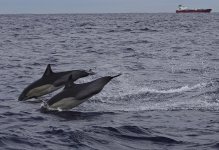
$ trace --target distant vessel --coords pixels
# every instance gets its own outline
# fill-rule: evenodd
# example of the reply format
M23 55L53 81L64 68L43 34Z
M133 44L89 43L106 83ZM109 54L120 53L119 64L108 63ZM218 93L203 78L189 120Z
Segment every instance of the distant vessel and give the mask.
M190 9L184 6L180 5L178 6L178 10L176 10L176 13L209 13L213 10L211 9Z

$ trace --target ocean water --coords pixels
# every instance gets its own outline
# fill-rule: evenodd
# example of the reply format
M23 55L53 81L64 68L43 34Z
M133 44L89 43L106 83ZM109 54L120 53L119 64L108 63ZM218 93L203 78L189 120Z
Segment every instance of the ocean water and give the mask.
M219 149L219 13L203 14L85 14L41 15L0 15L0 73L1 77L0 84L0 150L67 150L71 149L92 150L109 150L113 149L124 150L204 150L213 150ZM102 92L70 111L42 113L39 110L41 102L18 102L18 96L27 85L41 77L48 63L52 64L53 71L62 71L76 69L92 69L98 74L78 80L77 83L84 83L100 77L122 73L120 77L114 79L106 85ZM44 96L39 100L47 100L60 91Z

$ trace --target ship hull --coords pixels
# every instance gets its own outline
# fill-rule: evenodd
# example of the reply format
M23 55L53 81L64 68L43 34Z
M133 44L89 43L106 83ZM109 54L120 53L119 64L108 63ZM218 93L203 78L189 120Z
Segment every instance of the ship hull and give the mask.
M176 10L176 13L210 13L212 9L187 9L185 10Z

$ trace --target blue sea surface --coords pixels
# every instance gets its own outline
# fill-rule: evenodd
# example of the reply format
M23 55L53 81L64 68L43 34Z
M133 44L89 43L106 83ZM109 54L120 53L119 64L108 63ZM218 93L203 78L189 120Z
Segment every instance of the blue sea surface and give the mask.
M214 150L219 149L219 13L201 14L190 14L158 13L156 14L68 14L46 15L0 15L0 73L1 77L0 84L0 150L67 150L71 149L92 150L172 150ZM98 74L80 79L75 83L85 83L103 76L114 75L122 73L120 77L114 79L106 85L102 92L70 111L41 113L40 109L41 102L18 102L18 97L25 87L42 76L47 64L51 64L54 71L63 71L75 69L92 69ZM60 91L41 97L39 101L49 99Z

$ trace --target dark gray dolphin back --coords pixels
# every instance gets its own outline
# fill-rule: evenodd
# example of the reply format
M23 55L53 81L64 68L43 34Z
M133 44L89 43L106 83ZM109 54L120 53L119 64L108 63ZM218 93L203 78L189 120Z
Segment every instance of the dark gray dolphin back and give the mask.
M75 95L76 99L84 99L92 96L99 93L104 87L104 86L114 78L119 76L122 74L119 74L115 76L108 76L100 78L88 83L86 83L79 88L79 90L78 94Z
M56 73L55 76L59 76L59 79L52 84L55 86L66 85L64 84L69 81L68 80L69 76L71 76L71 81L73 82L79 79L80 78L82 78L90 75L87 71L83 70L71 70L73 71L65 72Z
M36 98L43 95L53 92L53 91L63 87L68 79L69 75L72 75L72 80L74 81L80 78L85 77L89 75L93 74L93 71L91 74L90 71L80 70L76 70L61 72L53 72L50 64L48 64L44 73L42 77L25 88L21 94L18 99L19 101L28 99L32 98ZM45 85L50 85L54 87L53 89L48 89L50 88L45 89L43 94L38 94L38 96L34 96L28 97L27 95L31 90ZM37 90L36 91L37 93Z
M104 86L112 79L121 75L122 74L117 74L119 75L111 76L102 77L93 81L87 83L79 84L74 84L75 79L74 79L72 75L69 76L67 81L65 85L65 89L72 88L76 86L77 85L84 86L86 87L92 85L90 86L100 87Z
M56 95L47 102L49 106L52 105L60 100L65 99L63 98L73 97L77 100L83 100L91 97L94 95L99 93L110 80L121 75L120 73L119 75L113 76L108 76L100 78L90 82L81 84L77 84L73 83L72 76L69 76L68 82L65 85L65 86L64 90L60 93Z
M18 98L19 101L24 100L29 91L35 88L43 85L52 83L53 78L52 80L52 78L48 78L53 74L52 68L51 70L51 66L52 65L48 64L44 73L42 77L39 79L35 81L25 88L22 92ZM37 98L35 97L30 97L27 99L33 98Z

